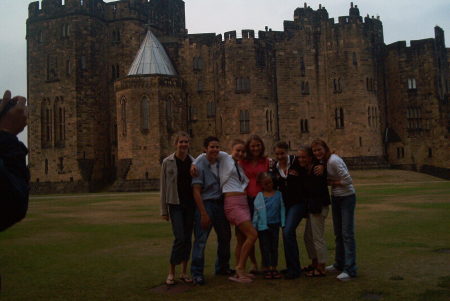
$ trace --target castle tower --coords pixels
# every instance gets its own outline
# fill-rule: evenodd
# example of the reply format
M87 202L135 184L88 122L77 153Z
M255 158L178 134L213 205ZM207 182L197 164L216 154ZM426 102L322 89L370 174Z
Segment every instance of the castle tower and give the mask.
M146 35L126 77L122 78L115 82L117 119L118 163L117 171L118 181L114 186L119 190L141 190L145 187L149 188L157 186L159 176L160 164L163 158L173 151L172 137L177 131L186 130L186 104L182 81L173 66L164 48L153 33L149 30Z
M107 89L105 49L101 46L106 45L105 24L103 20L103 1L94 0L84 1L67 0L63 5L61 1L43 0L41 10L38 2L30 3L27 24L28 97L30 105L29 134L28 144L31 150L29 157L32 187L32 191L37 191L41 188L49 192L88 191L91 182L103 182L108 174L109 156L109 110L108 101L104 93Z

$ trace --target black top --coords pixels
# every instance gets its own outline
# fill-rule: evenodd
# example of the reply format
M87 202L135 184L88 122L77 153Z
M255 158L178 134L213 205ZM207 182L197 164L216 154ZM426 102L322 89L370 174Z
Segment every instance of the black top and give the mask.
M184 161L180 160L179 158L175 156L177 167L177 187L178 195L180 202L181 206L194 206L194 201L191 183L192 182L192 178L190 173L190 169L192 162L191 158L188 155Z
M287 177L283 178L280 173L276 166L277 162L276 161L271 171L274 176L274 184L275 188L279 190L282 194L286 209L295 204L302 203L306 201L303 189L302 181L301 168L296 157L290 154L288 160L289 160L290 164Z
M322 207L330 205L330 199L327 181L327 177L326 166L325 166L323 174L319 176L314 175L313 171L315 166L319 165L318 163L313 165L312 169L310 171L306 169L301 173L305 175L303 183L304 188L304 192L307 199L307 207L308 213L317 214L322 211Z
M0 232L11 226L25 217L28 207L29 181L29 173L25 159L28 151L24 144L18 140L15 135L0 130Z

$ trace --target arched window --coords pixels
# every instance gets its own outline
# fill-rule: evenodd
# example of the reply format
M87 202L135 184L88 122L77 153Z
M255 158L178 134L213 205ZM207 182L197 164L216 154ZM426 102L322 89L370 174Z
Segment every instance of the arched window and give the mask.
M127 110L126 105L127 107L127 101L125 97L122 97L120 102L121 106L121 120L122 134L123 136L127 136Z
M342 107L335 109L335 115L336 129L340 129L344 128L344 112Z
M174 114L173 110L174 100L173 96L170 95L167 99L166 104L166 113L167 125L167 129L170 131L172 131L174 127L174 118L173 114Z
M63 97L57 97L55 98L54 107L54 132L55 146L58 147L64 147L65 141L65 109L63 101Z
M305 66L304 59L302 56L300 59L300 71L301 77L304 77L306 74L306 70Z
M203 68L203 61L202 57L198 56L197 56L193 58L193 70L196 71L201 71Z
M241 110L240 113L240 133L243 134L248 134L250 131L250 118L249 111L247 110Z
M53 121L52 110L49 98L45 98L42 100L41 107L41 147L44 148L50 148L52 143L52 127Z
M149 132L150 124L149 118L150 110L150 104L149 100L147 96L144 96L141 101L141 131L143 134L147 134Z
M44 171L47 176L48 174L48 159L45 159L44 164Z

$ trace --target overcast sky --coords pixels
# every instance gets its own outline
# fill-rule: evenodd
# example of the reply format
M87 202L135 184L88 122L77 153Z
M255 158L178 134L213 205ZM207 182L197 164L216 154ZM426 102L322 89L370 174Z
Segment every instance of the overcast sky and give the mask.
M303 6L304 1L282 0L185 0L186 12L186 27L190 33L201 33L208 32L223 33L231 30L252 29L256 31L261 30L266 26L275 30L283 30L283 20L292 20L295 8ZM385 40L386 44L402 40L408 41L434 37L434 26L438 25L444 29L447 48L450 44L450 0L377 0L360 0L353 3L359 7L362 16L371 15L379 15L383 23ZM13 94L26 95L26 57L25 24L27 17L29 0L0 0L0 90L1 95L6 88L11 89ZM316 10L321 3L326 8L331 19L348 15L350 1L345 0L330 0L318 1L307 1L307 4ZM104 2L114 2L108 0Z

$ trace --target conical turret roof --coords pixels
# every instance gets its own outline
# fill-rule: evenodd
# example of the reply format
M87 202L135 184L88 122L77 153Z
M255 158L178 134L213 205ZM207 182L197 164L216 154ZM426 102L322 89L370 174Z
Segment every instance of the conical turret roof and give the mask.
M177 74L164 48L157 38L153 34L150 30L148 30L145 38L141 45L141 46L127 75L150 75L154 74L167 75L177 75Z

